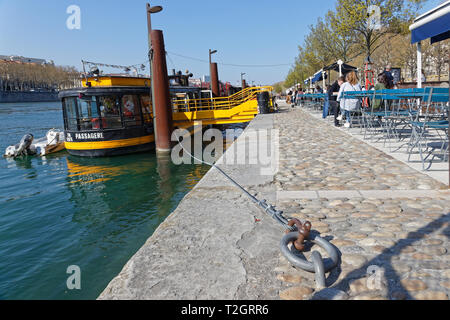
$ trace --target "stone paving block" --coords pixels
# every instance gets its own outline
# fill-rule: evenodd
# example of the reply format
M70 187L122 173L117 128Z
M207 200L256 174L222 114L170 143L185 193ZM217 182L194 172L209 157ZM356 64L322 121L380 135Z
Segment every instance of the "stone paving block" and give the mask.
M286 300L303 300L310 295L313 291L310 287L300 286L295 286L297 287L292 287L283 291L279 294L281 299Z

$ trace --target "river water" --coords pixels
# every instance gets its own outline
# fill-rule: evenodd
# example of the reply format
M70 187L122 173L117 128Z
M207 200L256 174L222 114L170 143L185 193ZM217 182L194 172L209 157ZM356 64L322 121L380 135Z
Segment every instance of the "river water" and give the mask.
M199 165L175 165L170 161L157 160L154 152L106 158L83 158L72 156L64 151L44 157L29 157L15 160L0 158L0 299L95 299L135 252L140 248L157 227L176 207L185 194L190 191L210 167ZM8 145L17 143L25 133L33 133L36 139L42 137L50 128L62 128L62 117L60 104L56 102L46 103L22 103L0 104L0 150L2 154ZM67 273L68 266L79 266L81 273L81 289L67 289L67 279L72 275Z

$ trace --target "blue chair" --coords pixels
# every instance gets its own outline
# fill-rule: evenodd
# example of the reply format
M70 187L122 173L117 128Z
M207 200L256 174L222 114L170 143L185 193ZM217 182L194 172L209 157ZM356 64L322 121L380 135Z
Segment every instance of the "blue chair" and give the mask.
M414 89L414 96L420 98L422 102L426 101L425 110L422 105L419 105L419 109L414 120L410 121L412 132L407 151L408 153L408 161L411 161L411 156L416 148L417 149L422 163L422 170L428 170L436 157L437 156L441 157L444 162L448 156L448 128L449 124L448 115L448 105L449 97L447 88L424 88L422 89ZM426 169L425 163L431 155L432 157Z

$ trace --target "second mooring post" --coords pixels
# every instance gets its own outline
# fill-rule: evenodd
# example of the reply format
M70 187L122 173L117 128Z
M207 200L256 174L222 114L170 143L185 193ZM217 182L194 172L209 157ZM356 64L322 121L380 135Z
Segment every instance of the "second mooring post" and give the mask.
M211 80L210 78L211 84L211 89L214 97L218 97L220 96L219 85L218 72L217 63L211 63L210 66L210 70Z

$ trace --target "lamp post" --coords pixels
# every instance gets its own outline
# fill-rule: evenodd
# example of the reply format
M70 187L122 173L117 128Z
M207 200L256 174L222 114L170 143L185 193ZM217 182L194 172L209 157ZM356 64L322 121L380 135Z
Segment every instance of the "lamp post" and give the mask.
M323 92L326 92L326 81L325 83L326 77L326 71L323 71L322 69L322 79L323 77L322 82Z
M337 62L339 66L339 76L342 76L342 67L343 61L339 59Z
M417 88L422 88L422 72L421 74L422 66L422 49L421 42L420 40L417 44Z
M218 52L216 51L218 50L213 50L209 49L209 64L211 64L211 55Z
M162 6L155 6L151 7L149 3L146 4L147 18L148 37L148 41L149 49L150 51L152 47L151 42L151 32L152 28L151 23L151 14L153 13L157 13L163 10Z

